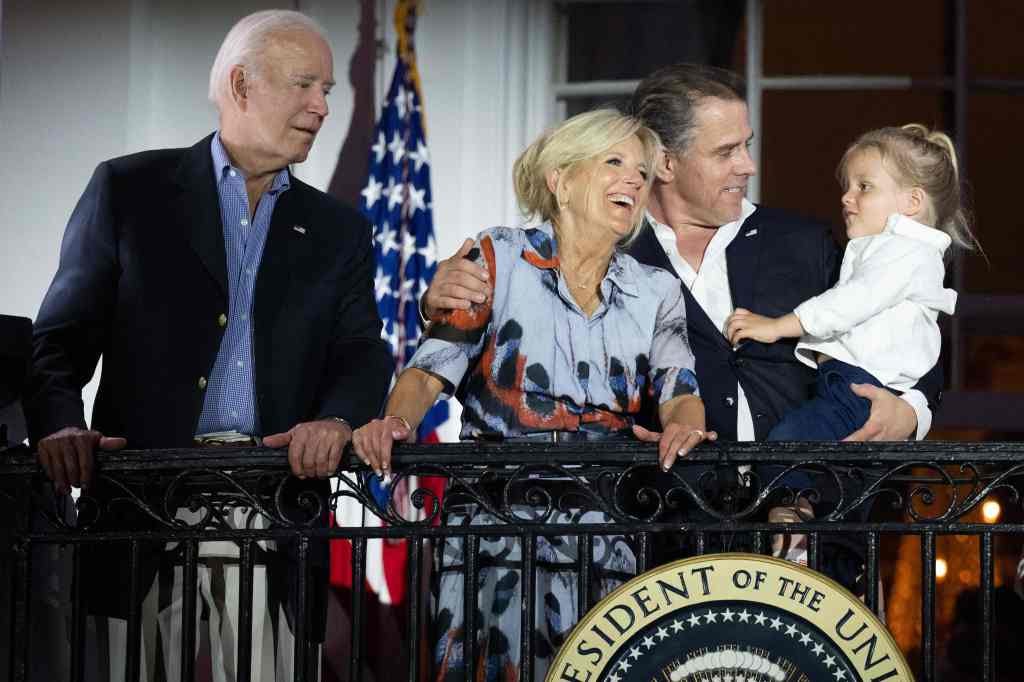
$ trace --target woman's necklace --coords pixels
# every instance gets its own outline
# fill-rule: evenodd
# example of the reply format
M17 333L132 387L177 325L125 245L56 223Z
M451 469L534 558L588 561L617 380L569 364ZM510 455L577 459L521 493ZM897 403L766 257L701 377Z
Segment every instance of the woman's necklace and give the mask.
M568 282L571 289L578 290L585 290L593 288L593 282L589 281L582 282L578 283L572 283L566 278L567 282Z
M571 289L576 290L593 290L599 278L593 274L583 281L576 283L573 282L571 277L568 276L568 271L559 267L563 277Z

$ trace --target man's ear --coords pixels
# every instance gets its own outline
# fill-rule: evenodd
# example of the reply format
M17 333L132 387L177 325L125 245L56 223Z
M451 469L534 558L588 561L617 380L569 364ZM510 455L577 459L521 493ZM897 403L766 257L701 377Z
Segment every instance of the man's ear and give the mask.
M673 156L663 149L659 154L655 170L655 178L665 183L669 183L673 181L675 177L677 161Z
M230 91L232 100L237 103L240 108L244 108L247 101L247 96L249 84L245 72L243 65L234 65L231 69L229 73Z
M906 216L911 218L915 218L920 215L925 208L927 198L925 192L919 187L914 187L904 192L901 213Z

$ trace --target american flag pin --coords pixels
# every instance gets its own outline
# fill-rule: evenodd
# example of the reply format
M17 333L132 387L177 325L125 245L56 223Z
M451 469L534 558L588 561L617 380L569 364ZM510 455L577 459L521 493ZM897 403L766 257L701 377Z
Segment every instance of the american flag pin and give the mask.
M746 232L744 236L747 237L751 237L757 234L758 230L757 227Z
M303 226L298 225L294 225L292 229L298 233L302 235L305 235L307 231Z

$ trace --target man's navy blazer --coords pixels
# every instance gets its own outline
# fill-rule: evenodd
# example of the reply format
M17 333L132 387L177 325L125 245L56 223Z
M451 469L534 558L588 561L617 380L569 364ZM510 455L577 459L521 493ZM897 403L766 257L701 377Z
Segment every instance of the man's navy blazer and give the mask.
M103 368L91 425L106 434L126 437L131 448L181 447L191 445L203 404L205 379L210 376L225 329L221 323L229 308L225 245L210 149L211 136L190 148L144 152L100 163L69 221L62 245L59 269L42 304L34 329L34 380L29 402L32 435L37 439L66 426L85 426L80 389L90 379L102 354ZM330 416L344 417L356 427L376 416L388 388L394 364L380 333L381 326L372 289L374 264L369 225L359 213L291 176L289 189L280 195L273 213L255 287L252 327L254 389L261 436L286 431L299 422Z
M774 343L744 342L735 350L686 287L682 286L686 301L689 339L695 358L695 371L707 415L707 426L725 440L735 440L737 424L737 384L742 386L747 397L753 419L756 440L762 440L786 413L812 397L817 372L796 360L794 351L797 339L781 339ZM759 207L744 222L740 231L726 250L728 276L733 306L745 308L762 315L777 317L791 312L803 301L821 293L837 282L840 262L839 253L830 229L825 225L779 210ZM640 262L676 273L650 225L646 223L627 251ZM916 386L934 405L942 382L941 370L937 366Z
M85 426L81 392L102 355L103 365L91 426L109 436L126 436L130 448L190 447L203 405L205 383L212 370L225 329L224 316L229 312L226 255L209 136L190 148L144 152L100 163L75 209L63 238L59 267L35 322L33 368L26 406L33 441L67 426ZM324 417L343 417L356 428L379 414L394 369L391 355L380 336L381 325L373 293L374 264L370 227L362 215L291 176L289 189L280 195L274 209L255 286L252 320L253 375L260 436L286 431L298 423ZM123 616L128 607L126 592L114 577L122 566L113 545L94 547L82 574L99 588L87 592L92 612ZM146 516L111 509L107 515L112 527L147 528ZM157 551L143 557L143 586L155 572ZM101 498L110 493L99 482L90 493ZM324 569L325 550L312 561ZM327 492L325 481L307 484ZM322 632L322 622L311 625Z

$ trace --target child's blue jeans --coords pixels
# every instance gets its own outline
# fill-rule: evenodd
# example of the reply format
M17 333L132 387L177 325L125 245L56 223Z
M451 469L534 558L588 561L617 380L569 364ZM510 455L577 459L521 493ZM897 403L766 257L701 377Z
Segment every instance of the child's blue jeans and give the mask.
M819 365L815 394L813 398L787 414L769 433L767 441L836 441L841 440L863 426L869 417L871 402L854 394L850 388L850 383L863 383L883 387L881 383L870 373L860 368L838 360L829 360ZM799 471L794 471L787 474L780 482L794 490L815 487L815 479L810 474ZM783 467L763 467L760 475L771 477L781 472Z
M768 441L818 441L841 440L863 426L869 417L871 404L869 400L857 396L850 388L850 383L863 383L885 388L872 374L858 367L836 360L829 360L819 365L815 395L812 399L784 416L768 435Z

